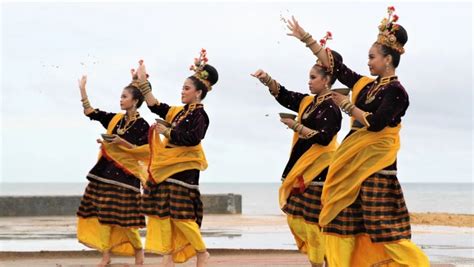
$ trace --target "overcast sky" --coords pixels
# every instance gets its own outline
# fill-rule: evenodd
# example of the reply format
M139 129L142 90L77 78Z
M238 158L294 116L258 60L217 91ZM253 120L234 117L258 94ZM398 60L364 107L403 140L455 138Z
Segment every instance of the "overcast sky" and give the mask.
M83 73L88 75L87 89L93 107L112 112L119 111L119 100L122 89L130 81L129 70L140 59L145 59L155 95L159 100L173 105L180 104L180 91L184 79L192 73L187 69L202 47L208 50L209 63L218 68L220 79L204 101L211 123L203 144L210 167L201 175L201 182L278 182L289 155L291 132L279 122L277 113L286 111L250 73L259 68L266 70L277 80L291 90L307 92L308 71L316 59L303 44L292 37L288 37L280 16L295 15L305 29L319 39L329 30L334 38L328 45L343 55L345 63L355 71L368 76L367 59L368 50L377 37L379 23L386 14L386 7L394 2L315 2L292 3L288 2L182 3L5 3L1 4L1 182L84 182L86 174L97 159L98 146L95 141L105 130L97 123L83 116L77 80ZM400 23L407 29L409 37L397 74L410 95L410 106L403 120L398 166L400 182L472 182L472 99L472 4L468 2L425 2L415 3L406 2L395 4ZM338 136L341 141L348 131L348 117L344 116L343 126ZM145 106L139 112L151 123L155 117Z

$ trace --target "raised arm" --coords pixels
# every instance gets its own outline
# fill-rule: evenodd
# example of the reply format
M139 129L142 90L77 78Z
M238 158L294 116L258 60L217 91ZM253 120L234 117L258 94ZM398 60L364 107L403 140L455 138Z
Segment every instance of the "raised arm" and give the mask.
M82 105L84 109L84 113L85 115L89 115L90 113L94 112L94 110L89 102L86 90L87 77L88 76L84 75L78 80L79 90L80 88L81 99Z
M147 81L148 76L146 72L146 68L143 60L139 60L139 65L137 70L132 69L131 71L133 79L138 81L138 86L143 95L144 95L147 106L152 106L157 105L160 103L159 102L154 96L151 89L151 86L148 80Z
M306 45L319 60L321 61L324 66L330 67L329 59L326 52L325 54L322 47L317 41L313 39L312 35L307 32L302 28L297 20L292 16L291 20L287 20L287 27L291 32L286 35L293 36L302 42L306 44Z
M80 91L81 95L81 100L84 110L84 114L92 120L95 120L100 122L103 126L103 127L107 129L109 123L116 114L115 113L111 113L99 110L100 109L94 109L91 105L88 99L86 88L87 76L83 75L78 81Z
M284 86L282 86L267 73L260 69L253 74L250 75L257 78L265 85L269 88L270 93L274 96L278 103L284 107L293 111L298 112L301 101L308 94L304 94L287 90Z

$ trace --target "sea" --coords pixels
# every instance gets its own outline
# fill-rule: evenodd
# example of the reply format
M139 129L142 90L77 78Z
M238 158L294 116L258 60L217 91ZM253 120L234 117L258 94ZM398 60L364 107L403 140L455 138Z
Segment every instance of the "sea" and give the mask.
M409 212L441 212L459 214L474 214L474 183L402 183L402 187ZM238 194L242 196L242 214L247 215L276 215L281 214L278 204L278 193L279 183L201 183L200 188L201 194ZM0 196L48 196L71 195L82 195L87 183L0 183Z

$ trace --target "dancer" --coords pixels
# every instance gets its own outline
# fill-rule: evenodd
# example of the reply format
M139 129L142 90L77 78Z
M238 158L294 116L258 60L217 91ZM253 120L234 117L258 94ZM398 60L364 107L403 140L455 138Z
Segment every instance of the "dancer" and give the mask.
M294 236L299 250L307 255L312 266L323 266L324 260L324 240L318 222L319 213L321 209L320 197L326 177L329 163L336 148L336 135L340 129L342 117L338 107L331 98L330 87L334 84L333 67L324 65L320 61L310 68L308 84L311 95L290 91L281 85L263 70L257 70L253 75L269 88L270 92L282 106L298 113L298 119L288 118L280 119L286 126L294 131L292 146L290 157L282 175L282 184L279 190L279 198L280 206L286 214L289 227ZM335 57L341 60L340 55L334 51L328 49L323 52L328 53L330 58Z
M151 128L150 139L151 160L149 168L150 178L147 183L147 187L144 193L142 207L143 211L148 217L147 237L145 246L147 251L163 255L162 266L174 266L174 263L182 263L197 254L197 267L203 267L209 256L200 231L203 214L203 208L200 196L199 185L200 172L207 168L207 162L201 143L205 136L209 123L209 119L202 102L218 79L218 74L215 68L207 63L206 51L203 49L200 56L191 68L195 74L185 79L181 92L181 100L184 106L170 106L157 100L152 94L150 85L146 78L145 64L142 60L136 73L143 94L150 110L165 120L156 124ZM164 137L162 141L160 134Z
M148 136L149 124L141 117L137 110L142 105L144 98L139 89L133 85L129 85L123 89L120 101L121 109L127 113L110 113L92 108L87 96L86 89L87 76L83 76L79 81L79 86L85 115L92 120L99 121L107 131L107 135L103 135L106 140L97 140L101 145L101 154L97 162L87 175L89 182L87 186L77 213L78 218L77 235L79 242L102 252L103 256L98 266L104 266L110 263L112 253L122 255L135 255L135 264L143 264L144 258L143 248L138 230L145 227L145 218L140 211L140 184L146 180L146 169L143 162L147 160L148 150Z

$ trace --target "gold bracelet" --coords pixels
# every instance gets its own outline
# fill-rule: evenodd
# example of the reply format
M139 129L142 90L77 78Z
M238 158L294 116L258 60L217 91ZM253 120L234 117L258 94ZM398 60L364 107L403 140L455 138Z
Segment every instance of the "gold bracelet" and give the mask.
M346 101L342 106L341 109L345 110L349 109L348 108L351 104L351 102L350 101Z
M273 80L271 76L267 73L267 76L264 78L259 79L263 85L264 84L265 86L269 86L270 82Z
M313 41L306 44L306 48L307 46L308 48L313 45L317 43L316 39L315 41L314 39Z
M342 111L344 111L347 115L352 116L352 111L355 107L355 105L348 101L347 103L343 103L345 104L341 107Z
M340 106L342 110L344 106L345 105L350 102L346 97L340 104L339 106Z
M140 89L141 92L143 96L145 96L151 92L151 88L149 87L148 87L144 89Z
M296 132L296 128L298 127L299 123L297 122L295 122L291 128L292 130Z
M301 134L304 127L304 125L300 124L300 127L298 131L296 131L300 134Z
M163 134L167 139L171 139L170 136L171 132L171 128L167 128L163 133Z
M355 106L354 104L350 103L350 104L347 109L348 115L352 115L352 111L354 110Z
M273 79L272 78L271 76L267 74L267 78L265 84L265 85L269 85Z
M83 99L81 100L83 108L86 109L92 108L90 103L88 99L86 98L87 99Z
M272 81L275 81L276 85L276 91L272 90L270 85L269 87L268 85L269 89L269 90L272 96L273 95L275 97L277 97L279 95L280 89L280 84L274 80Z
M312 38L312 35L307 32L306 32L301 39L302 42L305 43L311 38Z
M141 92L143 96L145 96L152 91L151 88L151 87L148 81L146 80L144 81L142 81L138 83L138 87Z
M320 46L319 50L313 53L316 57L319 53L320 53L323 48L324 47Z

